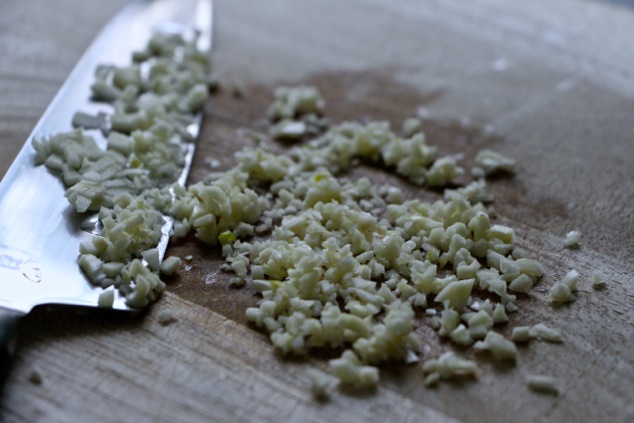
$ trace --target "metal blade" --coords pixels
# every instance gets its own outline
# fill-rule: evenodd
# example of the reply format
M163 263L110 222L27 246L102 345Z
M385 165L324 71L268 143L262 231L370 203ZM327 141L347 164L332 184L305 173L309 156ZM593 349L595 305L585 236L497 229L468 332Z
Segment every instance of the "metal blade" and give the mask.
M82 273L77 264L79 244L92 236L81 228L92 216L76 214L64 196L65 189L57 175L53 175L43 166L35 166L32 139L71 129L72 116L77 110L90 111L108 110L106 106L90 102L90 86L94 79L94 71L99 64L126 65L130 63L132 52L143 48L155 30L181 32L195 29L201 32L199 47L206 49L211 46L211 27L212 19L211 0L143 0L131 4L116 15L97 37L76 66L38 123L0 184L0 306L27 313L35 305L46 303L72 304L96 306L102 289L91 284ZM192 144L180 182L184 184L193 154ZM163 229L164 233L160 248L164 253L171 225L170 221ZM129 309L117 293L114 309ZM200 119L197 127L191 129L197 134L200 124Z

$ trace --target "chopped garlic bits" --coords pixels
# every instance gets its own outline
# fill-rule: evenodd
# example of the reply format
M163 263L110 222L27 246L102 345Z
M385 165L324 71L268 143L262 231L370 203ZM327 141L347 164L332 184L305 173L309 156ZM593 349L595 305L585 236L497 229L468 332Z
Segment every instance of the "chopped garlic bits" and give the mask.
M312 142L293 151L289 157L272 154L263 148L243 150L237 154L238 166L214 181L191 188L176 200L171 214L197 231L197 236L211 245L221 244L226 261L236 274L231 284L242 284L251 276L253 288L263 297L257 306L247 309L247 319L267 331L274 346L285 354L305 354L315 347L344 348L342 356L329 362L332 371L344 384L357 387L372 386L378 382L378 365L388 360L415 363L421 342L414 333L416 308L436 313L439 306L438 333L457 344L487 350L498 360L514 360L517 352L513 342L492 331L493 326L509 321L507 313L517 309L512 291L527 293L544 273L540 264L516 248L513 228L493 223L485 205L492 200L482 179L456 190L445 190L444 199L431 204L416 200L405 200L398 187L374 187L369 180L348 181L336 177L354 166L358 159L387 166L418 185L441 186L454 182L464 174L452 157L437 158L436 147L428 146L417 122L411 121L404 130L406 138L397 137L386 123L372 122L365 125L349 122L335 126ZM428 384L457 375L475 375L477 365L448 353L423 364ZM282 125L293 123L302 112L272 112L271 117ZM253 233L271 232L267 240L247 242L242 240ZM314 392L322 392L321 378L312 378ZM279 97L278 109L291 93L288 88ZM494 295L490 300L476 300L479 293ZM245 224L254 229L237 230Z
M531 338L537 338L544 341L556 343L563 342L563 338L561 334L558 330L551 328L542 323L538 323L530 328L529 334Z
M310 114L321 115L325 106L325 102L316 88L309 86L301 86L289 87L276 87L274 94L275 99L269 110L269 115L273 120L290 119L300 116Z
M423 370L428 374L424 381L425 385L430 386L442 379L447 379L455 377L475 376L478 368L476 363L474 361L458 358L453 352L448 351L436 359L431 359L424 362L423 366Z
M73 119L74 131L56 134L33 141L36 162L59 174L67 188L65 196L77 212L98 211L101 233L80 245L79 265L90 281L104 288L113 286L132 308L142 308L157 297L165 287L157 275L160 270L169 275L180 264L170 258L161 265L157 246L161 238L164 221L163 214L170 212L190 218L193 210L182 210L173 198L183 196L186 190L175 185L182 174L189 142L194 141L194 128L212 83L207 71L208 55L196 48L196 39L186 39L177 34L156 33L150 40L144 50L133 54L131 65L121 67L106 65L98 67L95 72L95 81L91 87L93 99L111 105L111 111L93 117L79 111ZM100 295L97 303L102 307L112 307L115 293L109 288ZM103 150L89 133L89 129L100 129L107 138L107 144ZM173 233L183 235L189 230L191 220L180 220Z
M356 387L372 387L376 385L379 377L378 372L378 368L371 366L364 365L354 352L350 350L345 350L341 357L341 358L330 360L330 366L334 374L340 379L342 383Z
M600 272L595 270L592 274L592 288L596 290L602 290L607 288L607 281L605 280L605 276Z
M98 307L103 308L112 308L114 301L115 295L115 291L111 289L107 289L109 290L104 290L100 295L98 299Z
M327 122L322 118L323 111L325 103L319 92L313 87L307 86L297 86L295 87L278 87L273 94L275 98L273 103L269 108L269 116L272 121L277 123L272 126L270 131L273 138L281 141L288 141L295 142L300 140L306 135L317 135L323 131L327 126Z
M210 182L197 185L176 199L171 214L197 231L197 237L212 245L220 244L229 268L236 272L230 284L239 286L249 281L262 298L258 305L247 310L247 319L270 334L271 342L281 353L303 355L315 348L342 348L342 357L330 361L331 370L344 384L361 387L377 384L379 364L388 360L415 363L421 342L415 334L417 308L432 316L439 334L457 344L489 351L498 360L515 360L515 344L492 330L494 326L510 321L507 314L517 309L515 292L528 293L543 274L542 266L515 245L514 229L493 222L485 205L492 200L483 179L454 190L446 189L442 200L432 203L405 199L398 187L374 186L367 178L351 181L339 177L361 160L390 167L400 175L419 185L442 186L455 182L464 173L452 157L437 157L436 148L428 145L418 122L412 120L404 126L404 139L393 133L387 123L375 122L364 124L348 122L335 126L287 156L272 154L265 147L237 152L238 166ZM299 123L305 111L293 109L298 97L310 94L306 113L323 113L314 92L286 88L277 92L270 114L279 127ZM456 374L474 374L475 363L446 354L425 364L428 385ZM269 238L246 241L253 234L270 233ZM519 338L527 339L539 336L528 329ZM321 393L320 382L313 377L313 389ZM483 294L490 297L484 301L477 298ZM511 169L506 161L500 168Z
M529 375L527 378L527 386L532 390L539 393L558 395L559 391L555 379L549 376L539 375Z
M101 150L92 137L79 128L71 132L55 134L47 138L34 139L33 144L36 151L36 161L59 173L67 187L66 197L78 212L97 211L103 206L112 207L115 203L114 198L121 193L139 195L152 188L164 187L178 180L184 166L186 150L182 143L194 140L188 128L194 122L207 96L207 54L196 50L194 43L176 35L156 34L149 43L145 55L137 56L137 62L128 67L103 66L97 69L92 87L94 99L112 104L113 112L107 116L109 124L106 150ZM140 73L141 62L147 66L147 72ZM80 124L87 119L76 119L75 123ZM165 43L169 48L154 48Z
M481 151L476 155L472 172L477 177L481 177L497 173L507 173L511 174L515 173L515 160L507 158L500 154L489 149L486 149Z
M519 326L514 328L513 328L511 337L512 341L517 342L528 342L531 338L532 340L531 332L531 328L528 326Z
M160 266L160 273L168 276L171 275L181 266L182 262L180 258L175 256L171 256L164 259Z
M562 280L555 283L551 288L549 292L549 298L552 303L563 303L575 301L576 297L573 292L577 291L577 286L579 275L577 271L571 270L566 274Z
M516 357L517 351L515 344L498 333L490 330L483 341L479 341L474 344L474 348L477 350L489 351L496 360L507 360L514 361Z
M165 309L165 310L160 311L158 315L157 314L157 319L160 324L164 326L166 326L176 321L177 320L175 315L173 311L169 309Z
M563 342L563 338L559 330L553 329L542 323L531 326L518 326L513 329L511 339L516 342L527 342L535 338L547 342L558 343Z
M436 146L429 145L418 119L406 120L401 137L393 132L387 122L345 122L329 128L322 116L325 102L314 87L283 87L275 91L275 101L269 110L272 137L288 141L313 140L282 155L267 150L266 145L238 151L234 168L186 188L174 184L184 160L180 142L192 139L186 129L203 104L208 85L202 55L178 37L156 36L128 68L100 67L92 95L113 105L107 151L99 149L93 139L80 129L34 142L38 162L61 173L68 188L67 197L78 211L99 210L104 233L81 245L80 266L93 282L118 289L130 307L141 308L157 297L165 287L157 273L172 274L181 262L173 256L160 263L156 248L165 214L174 219L172 236L183 237L191 230L199 240L221 249L226 268L235 274L230 281L231 286L249 285L262 297L256 306L245 310L248 320L268 333L275 348L285 354L304 355L317 348L333 348L344 352L328 364L343 384L355 387L373 387L379 382L379 364L389 361L417 363L422 341L416 333L416 312L424 312L439 335L459 345L489 351L496 360L515 360L516 345L493 330L494 326L508 322L518 296L529 292L543 274L542 266L515 245L515 230L494 221L484 179L456 189L445 189L442 198L432 203L407 198L397 186L376 186L370 179L347 180L344 173L361 162L382 165L416 185L443 188L460 182L465 173L455 156L439 156ZM448 352L423 364L427 385L458 375L475 375L477 364ZM515 162L487 149L479 153L474 163L481 173L513 172ZM533 338L556 341L558 334L539 326L513 330L512 340L521 341ZM311 373L311 386L316 395L325 395L329 383L324 374ZM576 289L575 275L568 275L560 284L569 291ZM76 121L93 121L80 115ZM140 71L147 64L150 73Z
M312 368L307 371L310 381L311 385L311 389L313 393L317 398L322 399L326 399L328 396L328 391L331 385L331 381L329 376L323 372L314 368Z
M568 248L575 248L579 246L580 236L581 238L581 234L578 230L574 230L569 232L568 232L564 241L564 246Z

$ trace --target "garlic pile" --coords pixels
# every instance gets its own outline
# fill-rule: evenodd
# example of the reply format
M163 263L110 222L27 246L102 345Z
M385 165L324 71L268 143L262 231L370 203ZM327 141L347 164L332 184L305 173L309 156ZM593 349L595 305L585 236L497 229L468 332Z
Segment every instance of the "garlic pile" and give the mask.
M323 115L324 101L313 87L285 87L277 90L270 111L273 138L296 141L314 138L283 156L265 148L245 148L236 154L237 165L214 179L185 188L177 184L184 162L183 142L192 140L190 129L204 103L210 83L205 68L207 56L178 36L157 34L145 50L134 55L134 64L125 68L99 67L93 89L94 98L112 104L113 112L101 129L108 132L107 150L101 150L90 136L80 129L34 141L37 161L60 173L68 189L65 195L78 212L98 210L103 232L81 245L79 264L89 279L103 287L115 286L133 309L144 307L165 289L157 273L172 274L181 262L176 257L161 261L157 250L165 215L174 220L171 236L182 237L192 230L197 238L213 247L219 244L234 286L248 285L262 297L257 306L245 310L249 321L269 332L272 345L285 354L305 354L322 346L342 351L340 357L330 361L331 371L345 384L359 387L376 385L379 378L378 366L386 361L417 362L423 341L416 333L416 310L423 311L439 335L458 345L488 352L497 360L515 360L517 350L514 343L536 339L560 343L560 333L543 325L516 327L508 340L498 330L518 308L517 295L529 292L543 274L542 266L516 245L513 228L493 222L487 205L492 199L482 178L461 188L445 189L443 198L432 203L408 198L397 186L377 186L367 178L348 180L345 173L362 162L383 166L420 187L448 187L466 175L454 156L438 157L437 148L428 144L418 119L406 119L401 136L392 131L387 122L346 122L327 129ZM448 352L423 364L427 385L453 376L476 375L477 364ZM479 178L498 172L514 172L514 161L488 149L476 155L473 175ZM571 301L578 275L570 273L550 291L552 301ZM315 390L323 394L328 383L322 374L312 378ZM101 306L111 306L114 297L111 289L98 300ZM536 389L551 389L551 382L538 379L531 382ZM75 122L96 122L80 114Z
M166 273L173 273L178 263L171 258L161 266L157 245L161 239L165 210L172 205L178 181L182 174L189 143L194 140L197 122L211 84L207 69L208 54L197 49L195 39L187 40L179 35L156 33L144 50L133 55L133 62L129 67L101 66L96 70L94 83L91 88L94 100L109 103L113 112L92 117L78 112L72 121L78 129L33 140L36 162L59 174L67 188L65 195L77 212L98 211L101 233L82 243L78 262L88 279L104 288L113 286L124 296L129 307L140 309L159 296L165 285L157 275L161 269ZM107 148L103 151L89 133L89 129L100 129L107 137ZM105 290L99 300L99 306L112 307L115 291Z
M414 318L415 310L425 310L438 333L459 345L489 352L497 360L514 360L517 352L513 341L502 336L495 328L509 321L508 314L517 310L517 293L527 293L544 273L540 264L515 245L514 229L492 222L486 203L492 201L483 178L459 189L445 189L444 198L432 203L407 199L398 186L375 186L369 179L347 180L344 174L361 161L382 165L420 186L444 186L465 175L453 157L438 157L436 148L428 145L418 123L409 119L403 137L393 133L386 122L344 123L333 127L310 142L293 149L289 155L274 154L265 147L244 149L236 154L238 165L210 183L195 184L177 198L170 212L178 219L177 227L192 227L197 237L211 245L221 244L227 270L233 271L232 285L248 284L263 297L257 306L247 309L247 319L268 332L273 345L284 354L305 354L316 348L326 347L343 351L341 357L330 361L332 373L348 386L373 386L379 381L378 365L389 360L417 362L422 342L413 329L421 323ZM424 363L428 384L456 375L475 375L476 363L448 354ZM297 93L286 87L271 109L273 119L298 119L303 110L293 111L292 105L309 104L311 111L321 113L321 98L306 99L307 87L300 87ZM488 150L479 160L485 174L500 170L512 171L512 161ZM555 336L537 327L517 335L518 343L537 338L552 340ZM251 240L254 234L265 235L265 240ZM323 393L323 377L315 386Z

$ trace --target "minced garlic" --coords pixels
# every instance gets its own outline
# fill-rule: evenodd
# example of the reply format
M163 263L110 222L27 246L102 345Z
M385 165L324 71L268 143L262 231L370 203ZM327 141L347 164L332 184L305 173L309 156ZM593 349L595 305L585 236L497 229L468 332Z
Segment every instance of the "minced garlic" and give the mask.
M575 270L571 270L566 274L562 280L555 283L551 288L549 292L549 297L552 303L562 303L576 301L576 296L572 293L577 290L577 286L579 275Z
M170 324L176 321L176 317L173 311L169 309L165 309L160 311L157 316L157 319L160 324L165 326Z
M354 352L350 350L345 350L341 357L341 358L330 360L330 365L335 375L345 384L357 387L373 387L378 381L378 370L376 367L364 365L362 363Z
M538 323L530 328L529 334L531 338L537 338L544 341L558 343L563 341L563 338L560 332L555 329L553 329L542 323Z
M601 272L595 271L592 274L592 288L598 290L602 290L606 288L607 288L607 280L606 282L605 277Z
M168 276L171 275L180 267L182 262L180 258L175 256L171 256L164 259L160 266L160 273Z
M322 399L327 398L329 389L331 384L331 381L329 376L323 372L314 368L312 368L307 371L310 381L311 385L311 389L313 393L317 398Z
M207 71L208 55L196 47L196 39L186 39L178 34L156 33L149 41L145 49L135 53L129 66L100 65L95 72L95 81L91 87L93 100L110 103L113 111L92 116L79 112L72 119L75 130L33 140L36 162L59 174L67 188L65 196L77 212L99 211L100 234L81 244L78 263L90 281L104 288L115 286L130 308L141 308L160 294L164 287L157 274L161 268L160 255L157 246L163 234L164 215L170 211L174 198L183 195L184 189L174 185L181 177L189 144L196 136L192 128L196 124L212 83ZM109 288L100 295L98 304L103 307L112 307L115 292ZM88 131L92 129L100 129L107 137L107 145L102 150ZM179 219L173 230L174 234L182 236L190 229L189 223ZM164 273L173 272L176 262L168 260L163 266ZM173 214L184 213L176 208Z
M402 133L405 138L409 138L413 136L418 133L422 132L422 121L418 118L408 118L403 122L402 127Z
M536 392L557 395L559 394L559 390L556 384L555 379L549 376L539 375L529 375L527 378L527 386L532 390Z
M488 350L496 360L515 360L517 352L517 349L513 343L494 331L489 331L483 341L478 341L474 346L475 349L480 350Z
M531 332L531 328L528 326L519 326L514 328L513 328L511 337L512 341L517 342L528 342L531 338L532 340Z
M361 161L384 166L416 185L442 188L460 181L465 176L456 156L439 156L437 147L428 144L419 119L405 121L401 137L393 132L387 122L345 122L328 129L322 116L325 102L314 87L284 87L277 90L269 114L274 138L298 141L314 135L314 139L284 155L269 151L265 144L237 152L237 166L186 188L174 183L180 175L186 149L171 140L190 141L192 136L187 129L204 103L209 84L202 55L177 36L162 35L153 38L146 49L134 55L136 63L128 67L101 67L92 88L95 97L111 103L115 110L109 118L108 148L104 151L81 129L34 142L37 160L63 176L69 201L78 211L99 210L103 233L82 244L79 264L90 280L104 287L115 286L130 307L141 308L158 297L165 287L157 273L172 274L181 263L177 256L160 261L157 245L163 234L164 214L174 220L171 235L182 238L192 230L198 239L221 250L232 286L251 285L261 298L257 305L246 310L247 320L267 331L275 348L285 354L302 355L321 347L343 350L340 357L328 361L332 372L345 384L358 387L376 386L379 378L378 365L387 361L416 363L421 347L414 316L418 309L431 317L430 324L454 343L488 351L498 360L514 360L517 352L513 343L491 329L510 320L507 314L518 309L516 293L528 293L543 274L542 266L517 247L514 229L492 221L496 216L488 205L492 200L483 179L456 189L445 189L442 198L432 203L407 198L399 188L390 185L376 186L368 179L346 180L343 174ZM478 367L474 362L446 353L423 364L427 384L456 375L474 375ZM482 173L513 172L515 162L487 149L476 156L475 165ZM536 337L554 342L556 334L537 325L529 329L514 328L512 339L518 341ZM329 384L325 375L312 373L311 386L316 395L324 395ZM575 290L578 276L569 273L559 284L569 292ZM138 63L151 60L151 70L146 77ZM114 293L113 287L103 294L104 305ZM185 63L173 61L177 51ZM77 121L95 122L80 116Z
M99 296L98 301L98 306L101 308L112 308L112 307L114 303L115 295L115 291L111 289L107 289L102 292Z
M578 247L581 235L581 234L578 230L575 230L568 232L564 241L564 246L568 248L573 248Z
M476 155L474 163L473 174L478 177L492 174L500 172L513 173L515 172L515 161L504 156L494 151L487 149L481 151Z
M453 352L449 351L441 355L439 358L427 360L423 365L423 370L428 374L424 382L427 386L435 384L438 380L452 378L456 377L475 376L477 372L478 368L476 363L470 360L462 359L456 356Z

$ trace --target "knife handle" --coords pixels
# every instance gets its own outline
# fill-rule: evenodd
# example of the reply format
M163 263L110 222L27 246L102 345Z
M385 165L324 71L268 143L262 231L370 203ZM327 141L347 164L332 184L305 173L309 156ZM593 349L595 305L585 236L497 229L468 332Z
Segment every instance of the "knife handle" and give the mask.
M14 350L17 328L20 319L25 313L0 307L0 388L1 388L9 372L10 367Z

